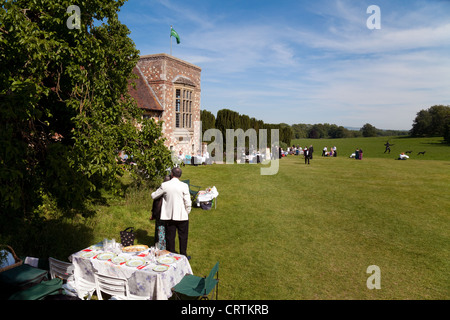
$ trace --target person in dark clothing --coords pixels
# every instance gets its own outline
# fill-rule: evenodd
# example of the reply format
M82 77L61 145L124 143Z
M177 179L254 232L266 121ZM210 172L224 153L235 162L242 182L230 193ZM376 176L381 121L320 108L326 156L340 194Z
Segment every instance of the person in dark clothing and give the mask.
M313 151L313 146L311 145L310 144L308 155L310 159L313 159L313 153L314 149Z
M152 210L152 215L150 219L151 220L155 220L155 231L154 242L155 244L159 242L161 250L165 250L166 248L166 222L160 219L161 213L161 209L163 201L163 196L161 196L153 201ZM166 182L170 180L170 176L166 176L163 182Z
M385 148L386 146L384 153L386 153L388 151L389 154L391 150L390 147L391 146L393 146L393 144L390 144L388 140L385 145Z

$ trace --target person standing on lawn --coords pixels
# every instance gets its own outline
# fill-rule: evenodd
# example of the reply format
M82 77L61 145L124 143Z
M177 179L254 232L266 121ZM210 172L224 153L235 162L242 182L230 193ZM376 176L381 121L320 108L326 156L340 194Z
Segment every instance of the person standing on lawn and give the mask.
M182 174L181 168L176 167L172 169L170 181L164 182L161 185L156 191L151 194L152 199L156 199L163 196L164 200L161 209L161 214L160 219L166 222L166 232L167 250L171 252L175 252L175 243L176 233L178 232L180 254L184 255L189 259L191 258L187 255L187 251L189 224L189 214L191 210L192 203L189 191L189 186L185 183L179 180Z
M305 164L309 164L310 163L309 150L305 145L305 147L303 151L305 162Z

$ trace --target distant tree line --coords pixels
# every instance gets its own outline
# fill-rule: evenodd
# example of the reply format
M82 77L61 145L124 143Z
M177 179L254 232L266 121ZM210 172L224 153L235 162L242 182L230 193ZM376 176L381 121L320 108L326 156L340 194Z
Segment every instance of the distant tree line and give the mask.
M242 115L237 112L227 109L220 109L217 114L217 118L210 112L206 110L201 110L202 133L209 129L214 128L219 129L222 133L223 137L225 138L226 129L242 129L245 131L251 128L255 129L258 134L258 129L268 129L268 140L270 143L270 129L279 129L279 136L281 145L290 145L292 139L325 139L363 137L390 136L408 135L408 131L402 130L385 130L379 129L367 123L359 130L351 130L344 127L326 123L322 124L297 124L289 125L285 123L275 124L267 124L260 120L251 118L247 115Z
M241 129L245 132L249 129L254 129L258 135L260 129L267 129L267 138L268 144L271 144L271 129L279 129L279 137L280 143L290 145L293 134L291 127L286 124L267 124L262 121L244 114L240 114L237 112L227 109L222 109L218 111L216 118L211 112L205 110L201 110L202 132L203 135L207 129L217 129L221 131L224 139L224 143L226 143L226 129Z
M442 136L450 144L450 106L439 105L435 105L425 110L425 109L418 112L415 119L413 123L412 129L410 131L410 135L416 137L423 137Z
M389 136L398 135L407 135L409 131L397 130L387 130L379 129L367 123L359 130L353 130L334 124L323 123L325 124L295 124L291 126L295 139L305 138L314 139L329 139L363 137Z

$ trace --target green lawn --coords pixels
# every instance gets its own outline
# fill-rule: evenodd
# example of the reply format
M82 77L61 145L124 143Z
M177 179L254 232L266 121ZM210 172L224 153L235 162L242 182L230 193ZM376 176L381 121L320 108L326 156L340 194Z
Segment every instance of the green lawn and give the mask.
M220 299L283 299L287 300L308 299L450 299L450 218L450 147L440 143L441 139L390 138L390 142L395 144L390 155L383 153L386 138L358 138L354 139L299 141L302 146L313 143L316 151L310 165L305 165L301 156L291 156L281 159L278 174L270 176L260 176L261 165L220 165L184 167L182 179L190 179L192 184L206 187L215 185L220 193L216 209L208 211L193 209L190 215L190 228L188 252L192 257L191 264L194 274L206 276L216 261L220 261ZM44 232L37 234L30 232L26 241L42 246L42 255L48 253L63 259L73 252L107 237L119 239L119 231L131 226L135 228L138 243L151 245L153 241L154 222L149 220L152 201L150 195L152 190L130 190L124 199L109 198L93 207L94 215L83 217L79 215L63 219L49 208L48 219ZM370 265L377 265L381 271L381 290L369 290L365 284L369 276L366 271ZM337 158L321 158L321 148L336 145L339 153ZM348 158L356 147L364 149L364 159L360 161ZM399 153L409 149L413 151L411 159L404 161L395 160ZM424 157L416 156L418 151L427 151ZM20 248L20 240L16 237L13 244Z
M221 262L221 297L229 299L449 299L449 237L450 187L449 161L400 161L367 158L361 161L344 158L315 158L308 167L300 157L292 156L281 160L280 172L274 176L261 176L257 165L220 165L186 168L184 174L193 182L204 186L215 185L220 193L217 210L209 211L194 210L191 216L191 234L189 246L193 269L203 273L217 260ZM381 290L369 290L366 285L367 269L372 264L381 268Z
M337 146L338 155L344 157L348 157L358 148L363 149L364 157L390 159L397 159L400 153L408 151L412 151L409 155L410 159L425 160L450 160L450 148L448 144L444 144L442 138L412 138L404 136L402 137L383 137L336 139L297 139L291 141L291 145L308 146L312 144L314 147L314 155L319 156L322 154L322 150L326 145L329 151L332 146ZM385 149L384 145L388 140L391 145L392 143L390 155L388 152L384 153ZM425 151L425 155L418 155L418 153Z

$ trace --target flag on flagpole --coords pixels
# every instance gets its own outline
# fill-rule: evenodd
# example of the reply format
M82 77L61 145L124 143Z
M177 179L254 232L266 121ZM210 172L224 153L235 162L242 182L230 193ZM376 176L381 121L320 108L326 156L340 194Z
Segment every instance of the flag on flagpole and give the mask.
M172 36L176 38L177 44L180 44L180 38L178 34L172 27L171 25L171 32L170 36L172 37Z

